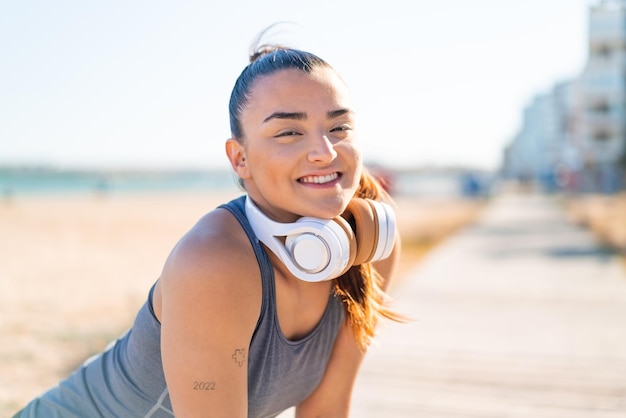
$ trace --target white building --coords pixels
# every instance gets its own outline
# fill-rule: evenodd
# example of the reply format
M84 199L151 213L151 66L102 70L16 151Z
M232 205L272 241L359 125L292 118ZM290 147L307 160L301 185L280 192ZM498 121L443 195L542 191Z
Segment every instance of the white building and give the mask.
M549 93L537 95L524 111L523 126L505 151L503 174L509 178L524 178L551 187L554 179L560 186L574 190L612 192L623 186L622 174L626 151L626 0L602 0L589 8L589 47L588 60L580 76L575 80L557 84Z
M588 60L581 76L581 84L583 99L582 126L582 144L586 175L587 188L599 189L605 191L611 191L616 188L619 180L619 163L625 150L626 124L626 0L601 0L598 4L590 7L589 20L589 51Z
M579 139L580 131L580 97L577 81L558 83L551 91L536 95L523 112L522 126L505 152L505 163L503 169L504 177L529 181L542 184L548 188L555 187L562 173L575 171L581 168Z

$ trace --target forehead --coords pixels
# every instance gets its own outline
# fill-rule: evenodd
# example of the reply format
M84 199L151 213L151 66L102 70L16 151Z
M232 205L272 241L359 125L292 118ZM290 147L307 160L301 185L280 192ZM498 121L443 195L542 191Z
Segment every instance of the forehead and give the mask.
M296 69L287 69L278 71L272 74L259 77L253 84L249 92L248 103L249 107L262 106L283 106L296 105L305 106L309 103L314 102L318 104L326 103L327 106L333 106L350 107L350 94L346 85L333 68L319 67L309 73Z

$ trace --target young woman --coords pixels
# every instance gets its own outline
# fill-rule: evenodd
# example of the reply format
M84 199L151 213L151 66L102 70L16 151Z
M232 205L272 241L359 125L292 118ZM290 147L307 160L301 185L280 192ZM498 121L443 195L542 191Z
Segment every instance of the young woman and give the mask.
M175 246L130 331L99 355L84 364L68 378L27 405L18 417L125 417L272 417L295 405L298 417L348 417L353 382L379 316L400 319L383 305L384 291L390 282L399 251L392 212L378 201L388 199L379 185L364 169L357 141L355 116L348 88L333 68L314 54L276 46L258 48L234 85L229 107L232 137L226 141L226 155L247 194L206 214Z

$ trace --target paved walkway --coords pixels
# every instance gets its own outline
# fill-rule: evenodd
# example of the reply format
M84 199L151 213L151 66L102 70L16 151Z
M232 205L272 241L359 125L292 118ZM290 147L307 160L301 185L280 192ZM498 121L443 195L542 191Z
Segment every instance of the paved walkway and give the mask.
M399 310L416 319L405 325L389 324L381 330L379 342L368 354L355 387L352 418L382 417L467 418L580 418L585 417L626 418L626 272L617 259L598 247L586 231L566 222L563 214L549 198L534 196L505 196L497 199L479 223L443 243L412 274L410 280L394 292Z

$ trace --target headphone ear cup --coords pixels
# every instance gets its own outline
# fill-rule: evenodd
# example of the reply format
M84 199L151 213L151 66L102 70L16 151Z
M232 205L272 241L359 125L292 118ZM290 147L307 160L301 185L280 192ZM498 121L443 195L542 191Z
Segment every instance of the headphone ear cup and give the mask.
M359 265L370 261L376 252L379 239L379 228L376 210L367 199L353 198L342 216L347 219L353 221L355 226L356 248L357 246L356 256L354 261L354 265Z
M286 251L295 268L289 270L295 275L304 281L316 281L332 279L345 273L353 264L356 253L356 242L354 232L346 220L339 217L329 221L310 217L304 217L289 225L292 232L285 231L285 242L283 247ZM283 262L287 260L280 258Z
M341 217L334 218L334 222L340 226L344 231L349 242L349 258L347 263L345 267L338 276L338 277L342 275L350 269L355 264L355 260L357 256L357 250L358 246L355 234L353 230L348 221L340 216Z
M378 239L376 251L371 260L372 261L376 261L388 258L393 251L396 235L396 228L395 215L391 206L383 202L372 200L367 201L371 204L374 211L377 215L378 229Z

